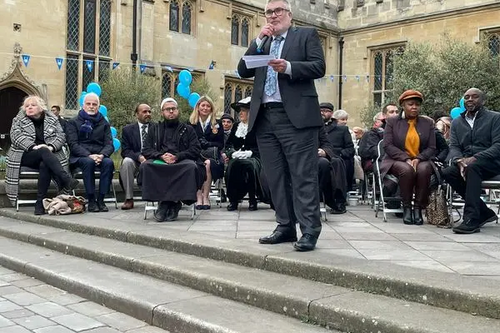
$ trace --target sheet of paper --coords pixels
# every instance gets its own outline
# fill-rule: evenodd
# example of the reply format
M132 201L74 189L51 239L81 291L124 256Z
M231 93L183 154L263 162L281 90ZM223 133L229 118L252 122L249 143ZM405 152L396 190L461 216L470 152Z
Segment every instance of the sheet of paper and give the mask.
M248 69L256 68L261 67L267 67L269 61L274 59L276 58L272 55L251 55L247 56L243 56L243 60L244 60Z

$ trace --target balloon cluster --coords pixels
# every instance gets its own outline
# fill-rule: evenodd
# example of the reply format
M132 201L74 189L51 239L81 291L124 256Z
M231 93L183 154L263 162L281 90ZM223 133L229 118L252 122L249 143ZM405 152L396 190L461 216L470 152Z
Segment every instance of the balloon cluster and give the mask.
M461 113L465 111L465 99L462 97L459 102L460 107L455 107L450 111L450 115L452 119L454 119L460 116Z
M99 84L95 82L90 82L87 87L87 90L82 92L79 99L80 107L83 107L85 95L88 93L94 93L98 96L100 97L102 90ZM119 148L120 148L121 144L120 140L116 138L117 134L117 129L114 127L110 128L113 140L113 146L116 152ZM106 106L100 104L99 111L108 123L110 123L108 116L108 111Z
M199 94L195 92L191 92L191 90L190 86L192 82L192 74L187 70L182 70L179 74L179 83L176 88L177 93L182 97L188 100L190 106L194 108L196 104L200 98Z

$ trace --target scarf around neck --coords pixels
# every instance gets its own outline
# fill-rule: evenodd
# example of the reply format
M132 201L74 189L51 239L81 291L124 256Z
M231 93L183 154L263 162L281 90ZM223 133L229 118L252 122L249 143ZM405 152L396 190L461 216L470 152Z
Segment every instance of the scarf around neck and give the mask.
M103 118L102 113L98 112L94 115L90 115L82 109L78 112L78 117L83 120L83 124L81 126L79 130L81 134L83 134L88 138L91 134L93 130L95 125Z

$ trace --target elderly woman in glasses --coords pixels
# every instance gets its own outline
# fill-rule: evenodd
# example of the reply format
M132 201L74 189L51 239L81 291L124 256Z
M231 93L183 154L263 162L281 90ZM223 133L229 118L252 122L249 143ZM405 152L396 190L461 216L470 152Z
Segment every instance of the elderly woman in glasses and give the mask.
M13 120L10 134L13 143L7 155L6 186L6 192L13 206L17 199L20 167L24 166L39 170L37 201L35 205L35 215L45 214L42 200L46 197L52 177L54 178L61 190L67 193L77 186L78 181L72 178L67 170L68 160L67 154L62 149L65 142L65 135L57 117L52 112L48 111L45 102L39 96L27 96L18 114Z
M430 193L429 187L431 175L433 171L431 159L436 155L436 136L434 130L434 121L429 117L420 115L421 105L423 101L423 95L417 90L406 90L399 98L399 103L403 110L398 117L387 118L384 136L384 147L385 155L381 165L381 178L388 173L398 177L403 206L403 224L414 224L419 225L423 224L422 209L427 206ZM412 202L413 194L415 194L414 206L412 210Z

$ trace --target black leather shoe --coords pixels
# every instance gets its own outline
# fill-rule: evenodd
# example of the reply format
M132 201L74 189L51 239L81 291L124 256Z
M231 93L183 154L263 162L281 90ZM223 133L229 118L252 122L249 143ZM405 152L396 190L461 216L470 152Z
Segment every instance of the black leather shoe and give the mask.
M277 230L275 230L271 235L262 237L259 239L259 243L262 244L277 244L287 242L294 242L298 241L296 236L295 231L286 232L282 232Z
M484 226L486 223L493 222L498 220L498 216L497 215L494 211L489 208L488 208L483 212L481 212L481 222L479 226L480 227Z
M294 248L298 251L302 252L315 250L313 249L315 248L317 241L317 237L315 237L309 234L304 234L300 239L299 241L294 244Z
M416 207L413 212L413 220L415 225L423 225L423 222L422 211L420 207Z
M413 225L414 223L413 217L412 210L411 206L407 206L403 207L403 220L404 224L409 225Z
M168 210L167 209L166 221L173 221L177 220L179 212L182 207L182 203L180 201L172 204Z
M95 200L91 200L93 201L89 201L88 204L87 208L88 212L99 212L99 208Z
M234 211L238 209L238 202L230 202L228 206L227 205L227 210L230 211Z
M97 203L98 208L100 212L108 212L109 210L107 206L106 205L103 200L99 200Z
M250 211L254 211L258 210L257 203L256 201L251 201L249 202L249 206L248 210Z
M45 210L43 206L43 202L41 200L37 200L35 204L34 216L35 215L43 215L45 214Z
M469 218L464 218L464 221L460 224L456 226L453 227L453 232L459 234L470 234L475 233L480 231L480 227L481 223L480 221L473 220Z

